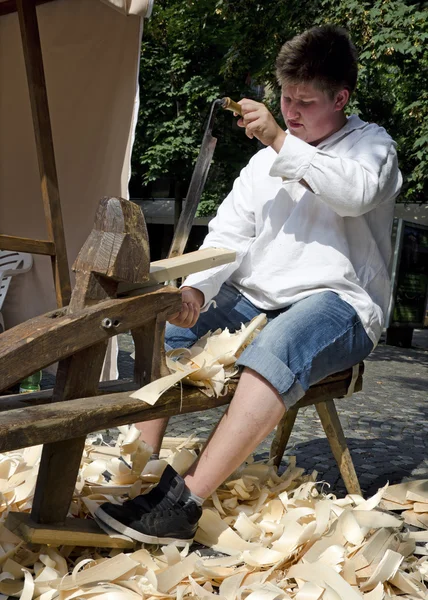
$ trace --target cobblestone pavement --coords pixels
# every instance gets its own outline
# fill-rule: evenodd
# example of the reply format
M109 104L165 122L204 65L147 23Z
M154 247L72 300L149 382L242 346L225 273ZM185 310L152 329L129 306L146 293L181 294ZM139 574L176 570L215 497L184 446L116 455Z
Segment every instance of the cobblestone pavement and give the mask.
M396 483L408 478L428 478L428 347L428 329L414 331L412 348L408 349L388 346L381 342L365 362L364 389L350 398L337 401L338 412L364 494L371 494L387 482ZM297 456L297 465L309 471L316 470L320 473L318 478L327 481L335 492L342 495L345 491L339 472L313 405L299 411L286 453ZM186 436L192 434L206 438L226 408L222 407L201 412L171 417L166 435L173 436ZM133 362L129 355L132 350L131 337L123 334L120 338L119 368L121 377L132 377ZM272 434L255 450L258 458L268 458Z

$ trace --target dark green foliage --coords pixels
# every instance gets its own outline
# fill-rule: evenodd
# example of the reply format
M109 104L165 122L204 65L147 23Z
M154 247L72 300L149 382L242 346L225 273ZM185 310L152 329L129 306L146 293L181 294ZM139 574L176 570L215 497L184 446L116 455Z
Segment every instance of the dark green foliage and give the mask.
M381 0L366 2L351 0L334 3L330 0L322 0L323 11L319 23L332 21L347 27L360 53L359 85L351 106L363 119L383 125L397 142L400 166L404 176L404 185L400 200L412 202L428 202L428 3L408 2L400 0Z
M142 47L141 70L141 106L133 159L133 195L142 195L142 187L167 176L173 184L168 195L185 196L211 103L215 98L227 95L237 100L245 96L256 98L260 90L270 91L267 95L269 106L280 120L277 100L279 96L274 75L274 61L281 45L295 34L313 25L331 22L344 26L348 29L360 53L359 85L349 107L364 119L383 125L397 142L401 167L405 180L401 201L428 202L428 27L427 22L428 4L390 0L365 1L357 0L275 0L156 0L153 18L146 25ZM234 124L232 113L219 111L214 131L218 141L200 213L205 214L212 212L230 188L240 169L258 148L257 141L247 139L243 131Z

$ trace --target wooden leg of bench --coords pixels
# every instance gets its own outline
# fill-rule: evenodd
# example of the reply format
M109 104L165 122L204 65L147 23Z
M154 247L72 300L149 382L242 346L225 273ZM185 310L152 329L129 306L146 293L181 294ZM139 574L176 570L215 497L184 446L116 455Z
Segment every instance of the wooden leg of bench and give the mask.
M270 459L274 458L274 464L279 467L296 419L298 409L290 408L286 412L279 423L276 430L275 436L270 449Z
M44 445L35 491L31 515L32 520L36 523L41 524L61 523L65 521L71 502L75 486L85 442L85 436L73 439L67 439L67 420L62 421L58 415L56 427L63 428L65 440ZM97 388L107 344L105 341L83 350L60 362L54 392L54 401L64 401L70 399L96 395ZM86 418L82 411L81 419ZM33 427L38 427L36 422Z
M348 493L361 494L361 490L350 453L337 412L333 399L325 402L320 402L315 405L330 446L339 468L343 480Z

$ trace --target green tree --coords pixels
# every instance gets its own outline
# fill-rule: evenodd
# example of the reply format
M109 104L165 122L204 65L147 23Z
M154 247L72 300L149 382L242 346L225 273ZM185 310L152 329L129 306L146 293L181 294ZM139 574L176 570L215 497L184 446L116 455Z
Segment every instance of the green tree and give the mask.
M322 9L316 23L334 22L347 28L359 50L360 65L358 89L350 107L364 119L384 126L397 143L400 166L404 176L404 183L400 200L412 202L428 202L428 4L398 0L379 0L367 2L352 0L337 2L333 0L322 0Z
M362 1L354 0L278 0L274 2L244 0L157 0L153 17L146 27L142 48L141 71L141 108L133 158L134 184L142 186L166 176L175 182L175 195L185 195L202 137L205 121L213 99L227 95L235 99L255 96L268 87L270 107L279 120L278 91L274 73L275 57L285 40L315 24L333 22L348 28L360 54L359 84L349 108L364 119L382 124L397 142L400 164L404 177L402 201L427 202L428 160L428 103L427 4L398 0ZM202 212L212 212L230 188L235 177L258 147L256 140L248 140L242 130L236 126L230 113L219 112L214 132L218 141L202 205Z
M249 92L245 79L227 76L222 72L232 33L215 0L200 0L193 2L183 2L179 0L157 1L153 18L147 25L142 45L140 77L141 103L133 159L133 182L134 188L166 177L173 181L177 198L185 194L199 149L206 121L212 102L217 98L227 95L237 98ZM233 124L232 114L220 111L216 119L214 133L219 139L205 192L205 210L212 213L219 200L223 196L242 164L246 162L254 151L254 147Z

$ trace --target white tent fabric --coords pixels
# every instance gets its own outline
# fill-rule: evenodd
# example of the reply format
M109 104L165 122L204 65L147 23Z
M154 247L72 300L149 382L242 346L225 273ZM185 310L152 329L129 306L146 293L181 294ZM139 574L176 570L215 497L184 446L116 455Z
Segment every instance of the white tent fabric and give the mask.
M131 149L138 107L137 83L142 26L142 17L122 15L105 4L95 0L56 0L39 6L37 10L51 119L68 256L71 266L92 227L96 207L103 196L127 196ZM10 235L47 239L26 76L17 13L11 13L0 18L0 232ZM50 257L34 256L34 269L15 281L10 288L3 312L7 328L56 307ZM113 0L113 4L120 4L122 0Z
M118 10L123 14L130 15L138 15L146 18L150 18L153 8L154 0L101 0L112 6Z

